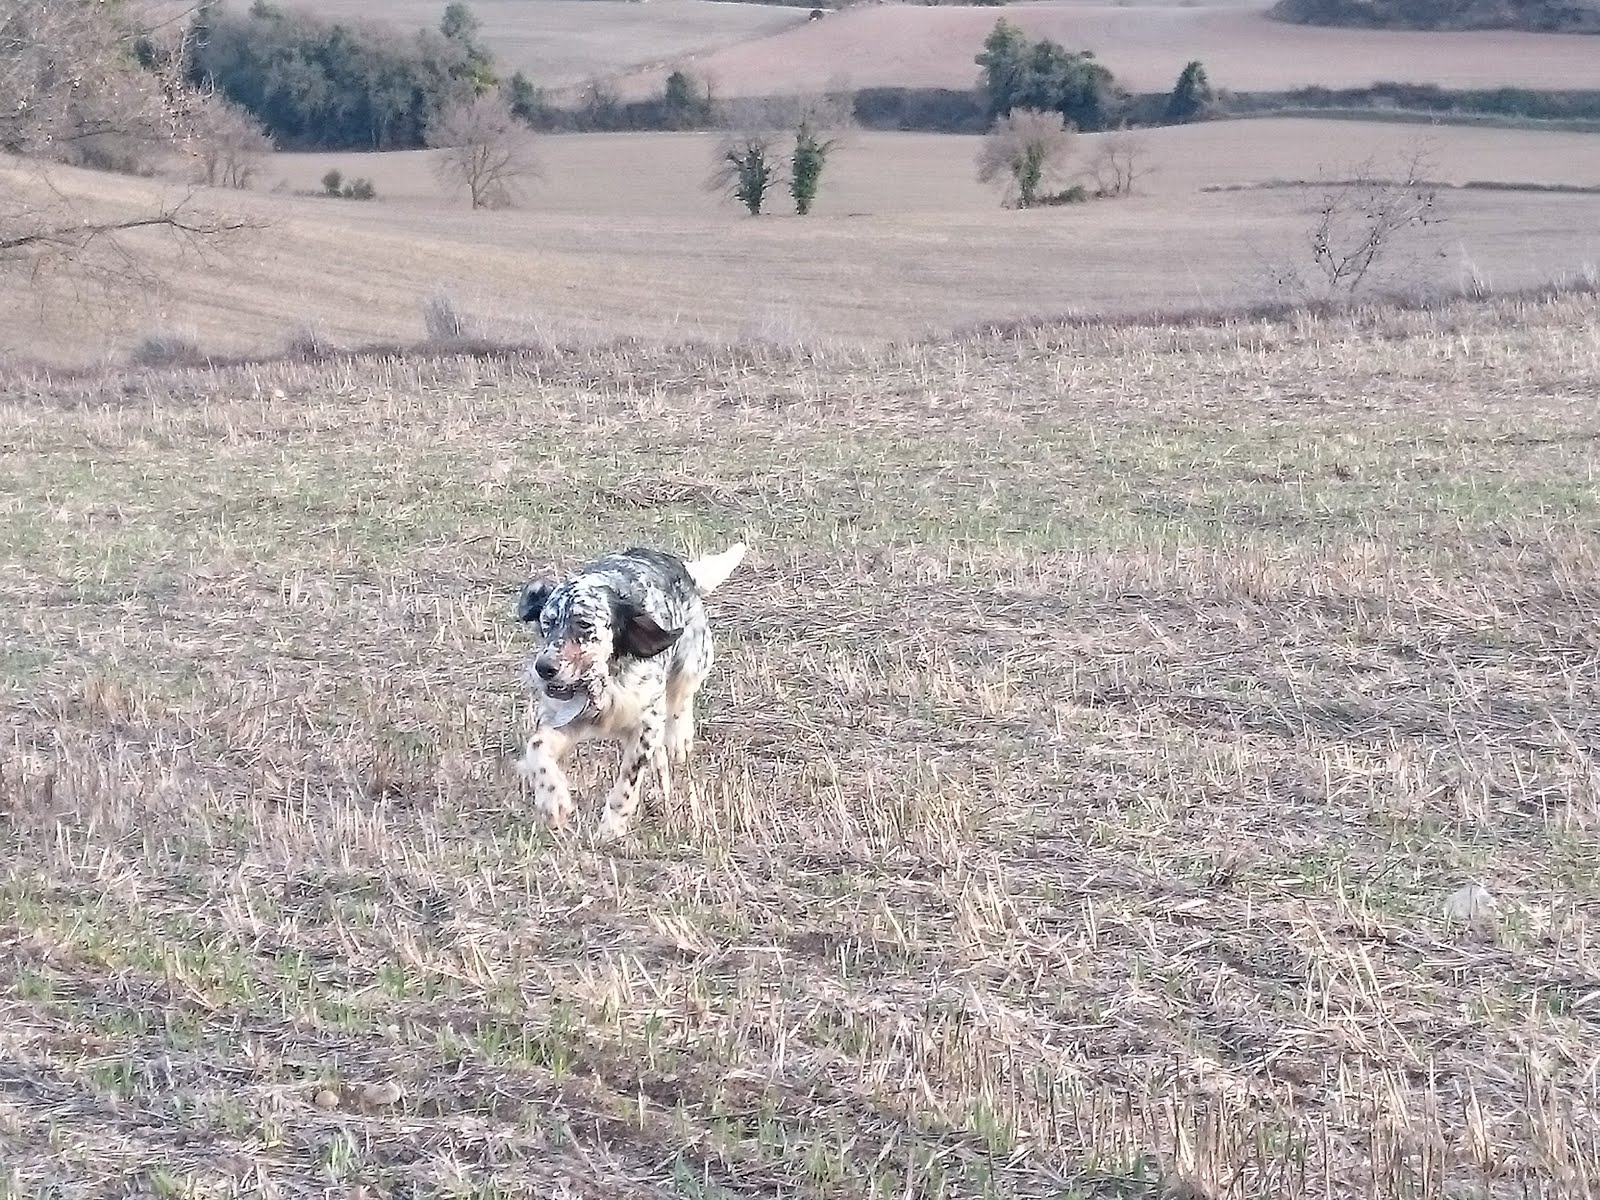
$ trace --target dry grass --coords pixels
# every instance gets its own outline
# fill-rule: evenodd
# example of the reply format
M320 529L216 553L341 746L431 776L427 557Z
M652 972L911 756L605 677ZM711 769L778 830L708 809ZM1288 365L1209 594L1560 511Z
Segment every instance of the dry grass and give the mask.
M1226 123L1148 133L1150 171L1135 199L1038 213L1009 213L974 178L972 139L927 135L860 135L832 160L816 214L802 221L778 212L754 221L702 193L714 143L702 135L642 134L548 138L539 149L546 171L522 210L476 214L440 195L425 154L282 156L262 176L280 194L219 194L209 199L273 218L278 224L225 266L192 262L173 267L165 283L87 313L66 303L8 309L0 318L0 349L69 361L124 355L153 329L192 328L204 348L223 353L279 349L306 320L346 345L421 337L425 297L445 290L482 334L517 340L601 341L617 335L877 342L980 321L1049 313L1135 311L1164 306L1223 305L1271 297L1273 261L1303 253L1315 197L1288 191L1203 194L1201 188L1340 173L1370 154L1387 163L1418 135L1391 125L1287 120ZM1412 282L1456 285L1468 272L1500 290L1530 285L1600 261L1600 228L1600 196L1477 193L1448 196L1447 215ZM1593 141L1585 135L1452 128L1428 131L1437 152L1434 175L1547 183L1592 183ZM335 202L287 194L314 184L330 166L375 180L380 199L371 203ZM124 209L149 190L146 183L102 176L62 175L62 184ZM1095 138L1083 138L1080 161L1091 159Z
M887 3L862 5L777 35L698 55L694 64L715 79L723 95L814 91L844 80L851 86L972 87L978 74L973 59L998 15L1036 37L1049 36L1072 48L1090 49L1133 91L1168 90L1188 60L1202 59L1215 86L1241 91L1286 89L1314 85L1349 87L1393 80L1461 87L1587 88L1597 86L1593 39L1575 35L1498 32L1448 33L1320 28L1269 21L1258 5L1231 3L1152 4L1026 3L990 8ZM656 88L664 71L641 72L628 86L632 92Z
M1600 908L1596 539L1600 301L1568 300L1198 328L1076 328L867 354L650 351L128 373L66 385L12 379L1 397L0 691L0 1195L549 1197L1591 1197L1600 1186ZM754 551L716 603L723 648L691 784L615 853L546 840L507 768L521 713L511 599L526 573L636 538L695 549L740 535ZM1471 923L1446 920L1446 898L1475 882L1499 907Z

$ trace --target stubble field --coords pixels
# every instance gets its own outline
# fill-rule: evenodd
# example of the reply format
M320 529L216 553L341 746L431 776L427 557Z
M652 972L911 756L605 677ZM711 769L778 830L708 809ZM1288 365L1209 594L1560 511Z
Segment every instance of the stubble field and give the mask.
M624 349L485 360L432 358L6 382L0 401L0 723L0 1192L14 1195L716 1197L1587 1196L1600 1184L1600 906L1596 540L1600 301L1576 297L1204 327L1081 327L861 353ZM546 838L509 770L522 710L511 602L525 576L624 542L713 549L737 536L752 555L712 604L723 658L706 692L696 764L619 849ZM599 751L576 774L592 801L609 760Z
M231 256L168 262L159 284L124 291L86 309L76 294L53 294L0 312L0 352L67 363L126 357L150 334L177 334L210 353L276 352L307 329L343 345L415 340L423 335L422 304L444 291L483 335L512 341L590 343L620 336L872 344L989 321L1065 313L1124 313L1283 299L1274 273L1286 263L1308 268L1308 237L1319 192L1289 189L1209 192L1203 189L1346 175L1369 156L1380 173L1395 170L1413 144L1432 147L1431 173L1443 181L1600 187L1595 135L1297 120L1254 120L1143 132L1148 172L1134 198L1032 212L1002 211L998 192L975 182L976 139L936 135L856 134L834 157L814 216L794 219L782 193L758 221L703 190L716 142L704 134L575 135L541 140L543 170L516 211L472 212L432 177L429 154L277 156L264 165L256 193L207 192L201 205L267 219L272 225L235 243ZM1381 287L1455 287L1474 280L1503 291L1593 270L1600 252L1600 194L1450 190L1440 201L1444 221L1387 255L1396 269ZM89 201L89 211L126 212L163 190L147 181L60 171L53 184ZM369 203L303 197L330 167L375 181L380 199ZM1074 153L1073 174L1092 161L1099 139L1086 135Z

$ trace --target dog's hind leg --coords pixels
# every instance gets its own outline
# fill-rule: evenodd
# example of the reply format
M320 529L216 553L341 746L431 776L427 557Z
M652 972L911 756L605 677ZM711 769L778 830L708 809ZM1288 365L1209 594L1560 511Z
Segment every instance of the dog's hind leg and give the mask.
M677 763L687 762L695 736L694 701L699 687L704 679L705 675L685 675L668 680L666 691L665 755L671 761Z

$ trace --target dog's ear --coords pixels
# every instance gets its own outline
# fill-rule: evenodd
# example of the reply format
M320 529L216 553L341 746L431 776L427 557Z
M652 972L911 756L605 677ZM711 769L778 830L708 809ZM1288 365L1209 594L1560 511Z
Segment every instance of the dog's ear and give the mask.
M519 595L516 606L516 619L524 623L536 621L554 590L553 584L546 582L534 582L527 585Z
M636 658L649 658L663 652L675 643L682 634L683 629L665 629L652 617L637 605L624 601L616 607L615 644L623 653Z

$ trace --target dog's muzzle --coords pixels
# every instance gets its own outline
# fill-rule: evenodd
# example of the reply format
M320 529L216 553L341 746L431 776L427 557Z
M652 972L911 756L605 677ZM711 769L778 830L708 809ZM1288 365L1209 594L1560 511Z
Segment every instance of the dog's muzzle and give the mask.
M557 656L540 654L533 662L527 674L530 683L555 701L566 701L575 698L583 689L583 680L568 669L566 664Z

